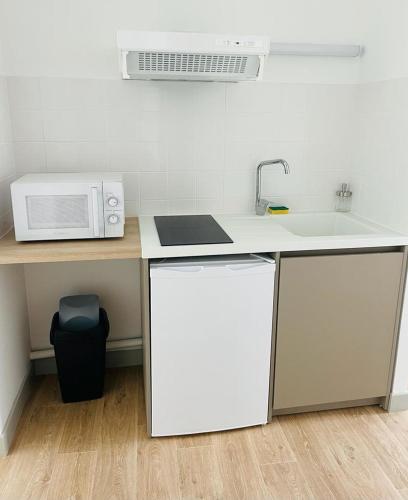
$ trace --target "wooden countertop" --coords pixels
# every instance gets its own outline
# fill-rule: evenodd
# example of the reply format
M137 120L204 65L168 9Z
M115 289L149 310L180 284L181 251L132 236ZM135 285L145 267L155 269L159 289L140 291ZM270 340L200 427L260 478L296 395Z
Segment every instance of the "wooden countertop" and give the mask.
M11 231L0 239L0 264L21 264L30 263L53 262L83 261L92 260L135 259L141 257L141 248L138 218L127 218L125 226L125 234L123 238L113 239L97 239L27 242L16 242L14 236L14 232Z

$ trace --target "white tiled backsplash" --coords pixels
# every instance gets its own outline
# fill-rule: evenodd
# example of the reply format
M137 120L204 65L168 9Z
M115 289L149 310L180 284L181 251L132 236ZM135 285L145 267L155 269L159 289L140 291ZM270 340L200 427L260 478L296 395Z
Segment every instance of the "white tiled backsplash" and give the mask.
M408 115L408 78L399 78L385 81L370 83L359 86L357 91L358 103L356 118L358 122L358 135L355 142L356 146L355 160L352 166L352 179L355 193L353 206L355 211L364 216L389 226L398 231L408 233L408 149L407 145Z
M331 210L334 204L334 192L340 182L350 180L352 156L349 145L355 134L354 113L358 87L351 85L254 83L228 84L216 83L152 82L89 79L9 77L8 84L15 148L17 174L32 172L118 171L124 173L127 214L224 212L235 213L253 211L256 165L260 160L283 157L291 164L291 175L286 177L278 170L265 172L264 194L297 210Z
M12 133L10 117L9 102L7 88L7 82L5 77L0 76L0 237L10 229L12 223L10 193L9 186L15 175L15 170Z

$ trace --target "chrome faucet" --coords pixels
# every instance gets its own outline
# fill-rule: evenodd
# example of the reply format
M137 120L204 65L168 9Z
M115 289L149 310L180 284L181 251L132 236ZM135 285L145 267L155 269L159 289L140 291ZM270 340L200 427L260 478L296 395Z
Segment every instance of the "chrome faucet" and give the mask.
M290 168L288 164L285 160L281 159L276 159L274 160L270 160L262 161L257 167L256 190L256 200L255 207L256 215L265 215L265 214L270 202L267 200L261 198L262 180L262 170L264 166L273 165L277 165L279 164L283 166L284 171L285 175L290 173Z

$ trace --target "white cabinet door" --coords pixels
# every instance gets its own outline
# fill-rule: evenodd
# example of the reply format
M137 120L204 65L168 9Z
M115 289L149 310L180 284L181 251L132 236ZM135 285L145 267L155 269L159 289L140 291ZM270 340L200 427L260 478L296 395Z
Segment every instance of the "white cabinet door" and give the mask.
M157 267L151 269L151 366L152 388L152 436L199 433L267 423L269 384L274 277L275 265L269 262L252 260L246 264L201 265L196 262L176 267Z

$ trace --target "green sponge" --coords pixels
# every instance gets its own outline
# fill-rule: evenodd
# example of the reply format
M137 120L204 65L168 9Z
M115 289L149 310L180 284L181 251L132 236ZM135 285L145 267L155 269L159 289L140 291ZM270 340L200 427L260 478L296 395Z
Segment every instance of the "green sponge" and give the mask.
M288 214L289 212L289 208L285 206L271 206L267 208L269 213L274 215L279 214Z

